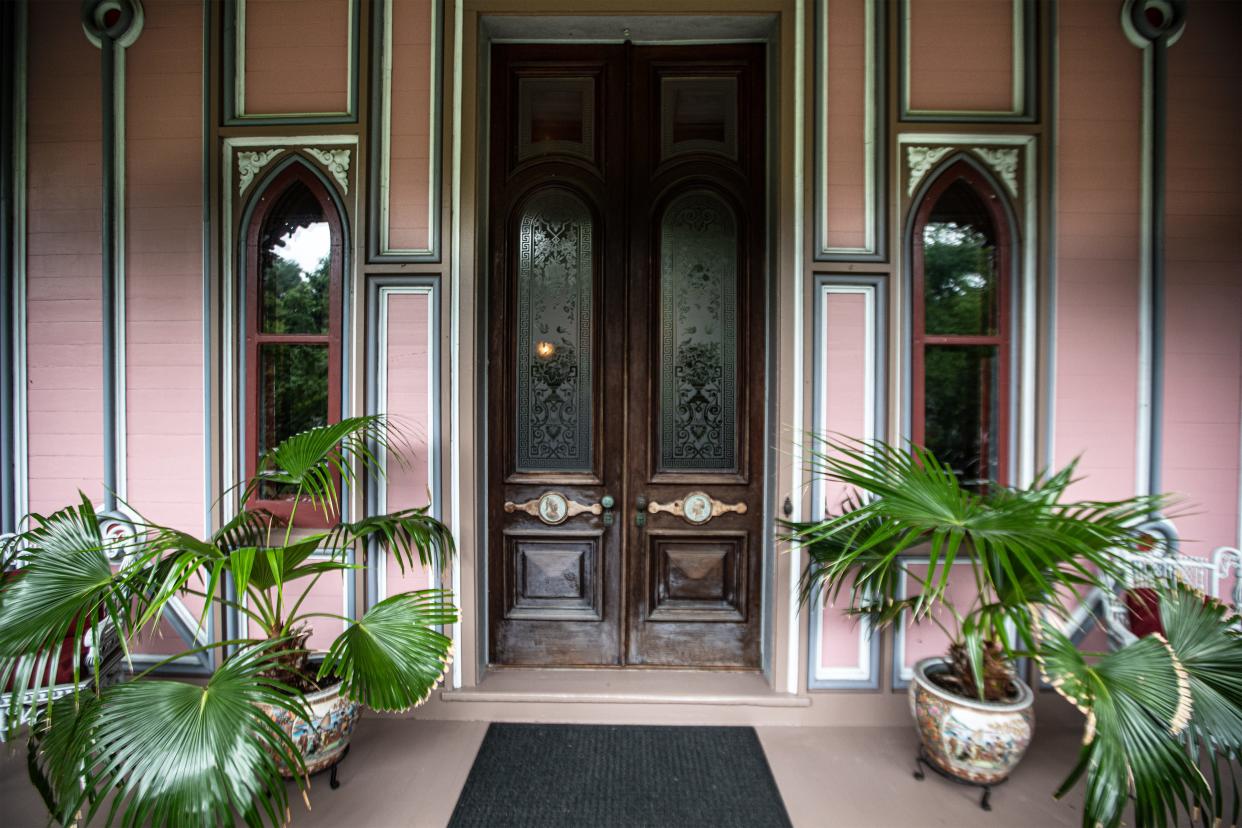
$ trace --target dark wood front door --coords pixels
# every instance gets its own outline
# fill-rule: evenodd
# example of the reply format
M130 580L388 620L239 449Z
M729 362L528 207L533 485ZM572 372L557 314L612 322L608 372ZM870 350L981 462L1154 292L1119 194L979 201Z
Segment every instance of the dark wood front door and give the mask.
M753 668L760 666L765 272L763 46L634 47L499 45L493 48L490 126L490 243L488 387L489 655L493 665L623 665Z

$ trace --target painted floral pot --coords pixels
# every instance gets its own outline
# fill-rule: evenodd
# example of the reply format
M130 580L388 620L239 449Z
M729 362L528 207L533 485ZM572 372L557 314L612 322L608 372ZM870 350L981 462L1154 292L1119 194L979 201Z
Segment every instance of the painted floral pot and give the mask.
M929 676L949 670L948 665L942 658L928 658L917 662L909 689L910 705L927 759L955 778L981 784L995 784L1005 779L1022 758L1030 744L1034 728L1033 693L1028 685L1015 678L1020 695L1011 703L986 702L956 695L936 685Z
M306 704L313 715L309 721L296 716L285 710L267 705L259 705L286 733L301 751L308 773L314 773L327 768L337 762L348 747L351 735L361 715L361 705L341 695L339 684L305 695ZM286 767L281 770L288 777L293 776Z

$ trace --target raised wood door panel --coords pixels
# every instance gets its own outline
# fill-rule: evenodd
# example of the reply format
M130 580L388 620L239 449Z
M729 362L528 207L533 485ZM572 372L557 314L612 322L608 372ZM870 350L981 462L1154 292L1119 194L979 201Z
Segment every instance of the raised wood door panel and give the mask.
M609 460L623 451L624 429L618 412L623 394L623 355L606 345L624 334L605 312L623 302L623 235L612 230L625 224L621 206L612 196L621 175L621 142L607 138L619 128L624 84L619 53L591 48L557 48L502 46L493 51L490 212L489 353L489 574L490 658L493 663L515 665L615 665L621 662L620 608L621 534L598 513L542 515L530 504L553 492L572 510L618 496L624 472Z
M493 47L490 161L489 397L489 657L497 665L631 665L757 668L760 663L764 358L763 47L501 46ZM588 512L549 522L531 504L551 492L586 507L614 498L613 520ZM707 496L707 521L699 524L669 510L696 491ZM640 501L666 509L637 513Z
M627 564L627 663L649 665L757 668L761 657L760 620L763 534L765 235L763 47L756 45L673 47L634 50L633 109L650 115L632 151L630 361L643 367L628 389L629 417L628 488L652 509L630 543ZM694 504L704 494L709 502L746 511L724 511L696 524L674 509Z

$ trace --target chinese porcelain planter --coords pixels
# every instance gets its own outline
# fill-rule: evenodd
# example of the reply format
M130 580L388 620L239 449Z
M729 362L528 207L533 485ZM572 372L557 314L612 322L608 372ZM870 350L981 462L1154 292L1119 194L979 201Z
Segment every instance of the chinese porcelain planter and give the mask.
M308 772L312 774L330 767L339 762L348 748L351 735L360 717L361 705L341 695L340 683L316 692L306 694L305 701L312 714L310 722L295 716L285 710L265 705L259 705L284 731L300 749ZM286 767L281 770L288 777L293 776Z
M996 784L1004 780L1021 759L1030 743L1034 729L1033 693L1028 685L1015 677L1018 699L1009 703L986 702L953 694L934 683L929 676L949 670L947 662L940 658L928 658L917 662L909 689L910 705L926 758L948 774L964 781L982 785Z

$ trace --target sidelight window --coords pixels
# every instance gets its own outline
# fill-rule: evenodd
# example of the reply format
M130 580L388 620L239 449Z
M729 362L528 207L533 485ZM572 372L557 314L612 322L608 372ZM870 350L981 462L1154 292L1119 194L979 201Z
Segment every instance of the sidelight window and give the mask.
M975 168L961 161L946 169L932 184L916 208L912 240L913 317L912 322L912 438L950 466L965 486L977 488L991 481L1006 481L1008 465L1009 373L1011 331L1009 300L1011 233L998 193Z
M248 233L246 339L247 426L246 443L247 472L252 475L262 454L293 434L340 420L342 237L340 217L322 182L301 164L293 163L264 190L255 209ZM289 514L291 491L285 486L266 485L256 494L262 505L277 514Z

